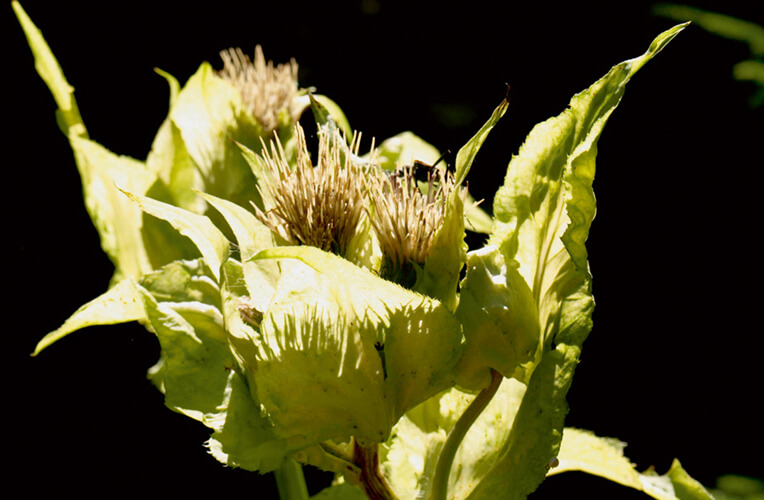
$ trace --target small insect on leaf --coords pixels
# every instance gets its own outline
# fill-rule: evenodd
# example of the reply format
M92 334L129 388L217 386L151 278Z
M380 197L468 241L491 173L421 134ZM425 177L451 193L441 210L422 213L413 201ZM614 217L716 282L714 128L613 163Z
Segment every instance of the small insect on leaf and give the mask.
M263 312L259 311L253 306L249 297L244 297L239 301L238 308L239 314L244 321L255 328L259 328L263 318Z

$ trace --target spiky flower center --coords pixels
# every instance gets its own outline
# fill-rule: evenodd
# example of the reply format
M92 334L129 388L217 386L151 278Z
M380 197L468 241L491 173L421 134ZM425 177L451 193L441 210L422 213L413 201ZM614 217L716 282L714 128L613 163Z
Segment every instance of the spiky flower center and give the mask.
M279 114L285 110L289 112L290 103L298 90L297 80L298 66L293 58L288 64L274 65L272 61L265 61L262 49L259 45L255 47L254 61L239 48L231 48L220 53L223 63L223 69L218 73L220 77L232 84L240 93L244 104L267 134L276 129L279 123Z
M382 276L405 285L412 285L415 278L414 265L423 265L430 252L435 235L443 223L449 198L454 189L460 189L462 195L466 195L466 191L455 185L453 177L444 167L429 167L425 181L418 181L415 174L416 165L407 165L372 179L369 188L371 204L371 221L377 235L384 256Z
M263 223L289 243L314 246L343 256L364 212L363 168L356 161L360 136L354 136L349 147L339 131L319 133L318 163L314 166L310 158L302 128L297 124L296 128L297 146L297 158L294 167L290 166L282 146L278 139L271 143L270 151L264 146L262 156L264 180L258 188L266 206L265 212L258 210L257 215Z

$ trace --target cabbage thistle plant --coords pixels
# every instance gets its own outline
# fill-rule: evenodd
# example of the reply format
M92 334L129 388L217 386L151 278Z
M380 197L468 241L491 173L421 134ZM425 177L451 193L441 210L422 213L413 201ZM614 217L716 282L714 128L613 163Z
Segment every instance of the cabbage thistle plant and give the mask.
M675 462L665 475L636 471L622 452L623 443L565 426L566 394L591 324L593 302L585 242L596 210L592 189L598 138L632 76L685 27L681 24L659 35L644 55L619 63L589 88L574 96L564 112L536 126L509 165L490 215L469 195L466 179L482 143L509 106L504 100L458 153L451 169L437 162L439 151L411 133L402 133L362 151L361 134L351 130L340 108L331 100L298 85L296 63L273 65L258 48L252 58L235 48L224 52L218 69L205 62L184 85L161 71L171 90L170 110L145 161L119 156L89 139L71 88L44 39L16 1L13 6L35 57L36 67L55 99L59 126L71 144L83 184L85 204L115 270L110 286L38 343L35 355L75 331L89 326L137 321L159 338L161 357L148 374L170 408L201 422L212 431L205 448L222 464L262 473L275 472L282 499L308 499L302 467L305 463L336 474L334 484L315 497L325 499L482 499L527 497L547 476L577 469L602 476L660 499L712 497ZM316 153L312 157L299 118L310 111L318 129ZM487 234L483 248L468 249L466 230Z

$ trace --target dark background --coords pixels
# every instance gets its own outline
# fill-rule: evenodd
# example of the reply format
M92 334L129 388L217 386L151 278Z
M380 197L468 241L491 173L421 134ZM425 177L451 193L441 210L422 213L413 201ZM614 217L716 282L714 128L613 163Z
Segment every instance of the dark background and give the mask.
M710 486L722 474L734 473L762 477L761 300L761 201L764 113L747 105L755 86L731 79L731 66L749 56L747 46L689 27L635 77L600 139L596 185L599 211L588 243L597 309L570 397L568 424L627 441L627 454L641 470L653 465L662 474L676 456L693 476ZM280 63L294 56L300 65L300 83L337 100L353 127L378 141L409 128L440 149L455 152L480 127L511 86L509 111L480 152L469 178L472 192L489 206L510 159L534 124L563 111L573 93L583 90L620 61L642 54L656 35L676 22L652 16L649 2L578 3L516 2L376 2L370 0L346 2L206 2L195 8L187 2L25 2L21 3L46 37L76 93L80 110L92 138L117 153L144 159L167 109L168 86L152 69L158 67L185 81L204 59L219 67L219 49L263 45L266 57ZM82 204L80 182L67 141L56 127L53 101L34 69L31 53L9 7L2 15L6 35L3 88L6 99L4 185L6 287L13 298L5 300L7 354L3 365L5 450L12 466L4 470L31 494L71 492L84 498L151 493L274 498L272 478L222 467L201 447L209 433L200 423L168 410L144 374L159 356L156 339L136 324L92 329L76 333L34 358L28 357L39 338L60 325L79 306L105 291L112 269ZM551 498L570 493L590 498L644 498L596 478L567 474L548 480L533 498ZM694 5L763 23L755 2L695 1ZM326 476L317 475L310 480L315 489Z

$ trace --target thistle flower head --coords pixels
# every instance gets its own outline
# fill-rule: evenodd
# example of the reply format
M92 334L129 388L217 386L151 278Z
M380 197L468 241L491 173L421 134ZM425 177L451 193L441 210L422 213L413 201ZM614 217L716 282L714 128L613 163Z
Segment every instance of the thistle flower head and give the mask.
M339 131L319 132L318 157L315 167L310 158L302 128L296 124L297 158L294 167L290 166L283 148L278 138L271 142L270 152L264 145L262 156L262 179L258 187L265 204L265 212L257 210L257 217L274 232L290 243L313 246L343 256L364 212L364 187L362 182L364 169L356 160L361 136L355 134L349 146Z
M415 175L416 165L407 165L372 179L369 184L370 197L372 208L371 221L377 235L384 258L381 276L406 285L413 285L415 265L422 265L429 254L435 235L443 222L449 197L455 189L460 190L459 195L466 199L466 190L456 185L453 176L443 167L429 167L426 180L420 184Z
M272 61L265 61L262 49L259 45L255 47L254 62L239 48L231 48L220 53L223 63L223 69L218 73L220 77L227 81L239 91L245 106L251 113L267 134L276 129L279 123L279 114L284 110L289 110L291 101L298 89L297 80L298 66L294 58L287 64L274 65Z

